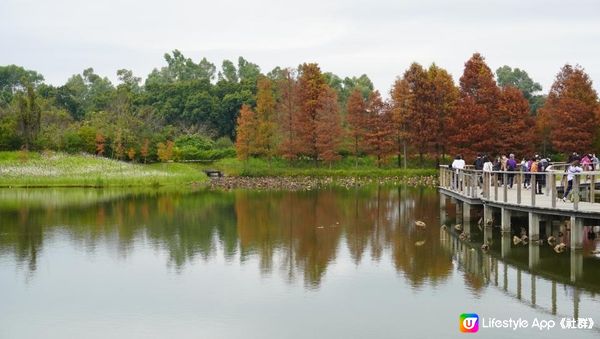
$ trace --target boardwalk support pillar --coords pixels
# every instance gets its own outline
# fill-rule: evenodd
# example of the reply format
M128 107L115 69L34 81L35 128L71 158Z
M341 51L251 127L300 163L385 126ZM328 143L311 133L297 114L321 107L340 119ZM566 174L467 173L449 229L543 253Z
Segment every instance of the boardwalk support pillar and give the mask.
M546 216L545 219L545 237L547 238L552 235L552 217L550 216Z
M492 207L486 204L483 207L483 215L484 215L483 219L484 225L489 225L491 226L491 222L490 225L488 221L493 220L493 212Z
M571 235L570 244L572 250L579 250L583 248L583 219L572 216L570 221L570 237Z
M512 214L511 210L508 209L502 206L501 211L501 231L504 233L510 233L511 231L511 218Z
M583 251L574 251L571 253L570 262L570 279L573 283L574 282L578 281L582 276L583 272Z
M446 201L447 197L443 194L440 194L440 222L442 225L446 223L447 222L446 205Z
M463 221L462 221L464 226L470 225L471 219L471 209L469 204L463 202L462 205Z
M501 245L501 257L504 258L508 256L510 252L511 248L511 241L512 241L510 233L504 233L502 234Z
M538 265L540 260L540 247L537 243L531 242L529 242L528 246L529 254L528 258L529 260L528 265L529 263L529 269L531 270L535 269Z
M529 213L529 231L528 229L529 237L530 241L535 241L539 240L540 219L540 215L536 213L530 212Z

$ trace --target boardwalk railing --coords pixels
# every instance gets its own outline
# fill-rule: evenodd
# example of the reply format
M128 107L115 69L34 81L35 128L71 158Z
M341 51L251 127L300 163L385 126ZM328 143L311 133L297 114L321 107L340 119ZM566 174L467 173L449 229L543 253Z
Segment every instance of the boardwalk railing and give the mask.
M440 166L439 180L440 188L453 192L467 198L508 204L547 208L580 210L600 213L600 200L596 198L598 180L600 175L600 171L589 171L573 174L571 183L567 182L566 164L553 164L548 171L540 172L508 171L479 171L468 167L464 169L452 169L447 166ZM564 193L570 188L566 202L563 201Z

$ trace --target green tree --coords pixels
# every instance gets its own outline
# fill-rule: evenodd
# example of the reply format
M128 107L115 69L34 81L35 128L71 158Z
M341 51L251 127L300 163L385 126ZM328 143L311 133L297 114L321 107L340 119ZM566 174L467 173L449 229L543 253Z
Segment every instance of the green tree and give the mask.
M542 95L535 95L542 90L542 86L538 83L533 81L529 76L527 72L518 68L513 69L506 65L504 65L496 70L497 84L502 88L510 86L518 88L522 92L524 97L528 100L530 108L532 114L535 114L539 108L543 105L545 97Z
M18 125L22 140L23 140L25 149L29 150L31 145L35 140L40 130L41 120L41 109L37 99L36 93L31 85L27 85L26 92L19 92L15 95Z
M0 66L0 106L6 106L11 103L14 95L19 91L25 90L28 86L32 86L34 89L43 82L44 79L42 75L32 70L27 70L20 66L14 65L9 65L5 66Z

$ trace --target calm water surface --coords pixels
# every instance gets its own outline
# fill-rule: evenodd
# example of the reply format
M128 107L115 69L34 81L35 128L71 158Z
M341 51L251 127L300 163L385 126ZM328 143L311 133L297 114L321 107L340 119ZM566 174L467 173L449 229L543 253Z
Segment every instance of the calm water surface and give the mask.
M558 337L600 338L600 259L588 253L599 244L593 240L586 241L584 254L555 254L549 247L503 246L501 236L494 229L492 250L487 255L478 250L484 235L475 224L471 224L472 244L461 243L456 236L440 229L440 219L453 225L456 209L452 203L441 209L439 195L435 190L394 187L373 187L357 189L330 189L306 192L166 192L160 191L132 192L90 189L0 190L0 338L433 338L464 337L457 328L460 313L475 312L481 317L539 319L560 321L562 317L591 317L599 323L591 331L480 329L478 336L494 338ZM427 229L417 229L414 220L426 221ZM539 258L530 270L532 254Z

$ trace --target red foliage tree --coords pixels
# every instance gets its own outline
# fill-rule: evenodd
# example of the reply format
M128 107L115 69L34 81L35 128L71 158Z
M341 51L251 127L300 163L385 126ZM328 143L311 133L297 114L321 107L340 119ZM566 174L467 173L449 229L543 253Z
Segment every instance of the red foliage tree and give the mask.
M276 145L275 144L275 133L276 127L275 118L276 104L273 92L271 80L265 77L260 77L257 83L258 90L256 100L256 129L254 142L256 155L264 156L270 159L274 154Z
M455 152L460 153L467 157L472 157L478 152L494 152L500 148L498 133L498 126L499 122L498 107L500 92L495 82L493 74L480 54L476 53L465 63L465 70L460 79L460 97L457 105L456 114L452 122L452 131L450 138L452 148Z
M429 143L426 137L428 133L423 133L428 129L435 119L432 109L428 105L431 94L430 88L428 88L428 78L427 73L420 64L414 62L404 74L403 78L406 82L411 95L412 103L411 108L408 112L409 125L407 129L409 141L416 150L419 155L421 166L423 163L423 156L428 150Z
M144 139L144 141L140 149L140 154L143 158L144 160L144 164L145 164L149 155L149 150L150 152L149 146L150 148L150 143L148 139Z
M255 149L254 144L257 126L256 116L249 105L244 104L241 108L237 121L236 138L236 152L239 159L246 160L249 156L254 155Z
M105 144L106 140L102 133L98 132L96 135L95 141L96 147L96 154L97 156L101 156L104 154L105 150Z
M329 87L325 87L319 98L319 103L315 120L316 144L315 146L319 159L329 163L340 158L338 151L342 135L341 117L339 111L337 96L336 92Z
M378 91L375 91L369 96L367 104L367 111L368 115L367 122L367 131L365 136L369 154L376 157L378 166L380 167L394 151L393 128L391 121L391 110L384 104Z
M317 147L318 134L316 126L317 114L320 107L320 97L326 93L328 86L317 64L312 63L310 64L304 64L299 67L299 73L297 98L299 108L295 126L294 125L295 136L298 141L298 145L297 149L298 153L305 155L313 159L317 163L319 156L319 151Z
M424 137L429 145L429 149L434 151L436 155L436 161L439 166L439 157L446 154L449 133L449 129L448 125L451 124L458 97L458 90L455 85L451 75L444 69L432 64L429 68L427 72L428 81L427 85L428 91L426 106L427 113L427 133L424 133Z
M360 89L355 89L350 95L347 102L347 118L349 133L352 140L352 147L356 158L355 165L357 164L359 154L360 154L365 133L366 115L366 103Z
M408 82L404 79L397 79L390 92L391 97L389 113L390 117L390 126L392 130L392 138L397 156L397 164L400 168L402 158L404 157L404 167L406 167L407 149L407 145L409 137L410 120L413 114L414 96L410 90Z
M284 158L289 159L295 158L298 152L298 143L295 132L296 132L296 122L298 113L297 100L297 81L292 69L283 69L281 78L277 83L277 87L279 96L278 105L278 122L281 138L281 142L279 146L279 152Z
M598 131L598 117L599 111L598 96L592 85L592 81L580 66L573 67L567 64L559 72L549 92L547 101L540 111L538 122L540 128L547 128L550 134L550 140L553 150L563 153L569 153L575 151L587 152L591 150Z
M530 116L530 110L529 103L522 93L518 88L512 86L502 87L498 109L499 115L498 131L497 135L499 139L498 141L501 146L504 153L518 153L522 155L530 154L534 151L533 146L536 139L537 135L533 120Z

